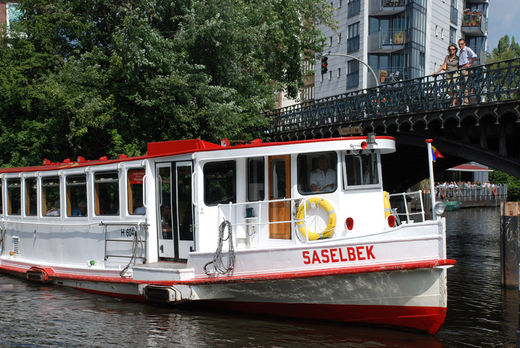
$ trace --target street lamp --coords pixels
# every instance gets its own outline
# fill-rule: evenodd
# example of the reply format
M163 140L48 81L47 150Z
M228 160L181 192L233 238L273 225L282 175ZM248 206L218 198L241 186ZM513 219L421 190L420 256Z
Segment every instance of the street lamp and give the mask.
M326 55L329 56L338 56L345 57L349 58L354 59L366 66L372 74L374 78L376 83L376 87L379 87L379 81L375 72L369 65L362 60L358 58L351 55L340 53L330 53L330 52Z

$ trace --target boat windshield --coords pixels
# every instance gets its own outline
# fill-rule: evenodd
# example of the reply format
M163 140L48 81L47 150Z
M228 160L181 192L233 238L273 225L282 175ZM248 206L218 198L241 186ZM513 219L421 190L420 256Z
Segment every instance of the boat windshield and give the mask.
M337 156L335 152L320 152L318 153L299 154L298 159L298 190L300 194L330 193L335 191L337 187L337 174L335 169L337 165Z
M356 186L379 185L379 176L377 155L373 153L368 154L349 154L345 155L345 170L346 174L345 185L346 188Z

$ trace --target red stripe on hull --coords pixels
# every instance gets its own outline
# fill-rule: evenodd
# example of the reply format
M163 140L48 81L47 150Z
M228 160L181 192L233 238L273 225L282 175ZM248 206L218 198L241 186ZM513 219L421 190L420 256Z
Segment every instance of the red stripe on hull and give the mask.
M288 317L350 323L358 323L389 327L404 328L428 332L433 335L437 333L444 322L446 315L446 308L438 307L400 306L376 305L358 305L283 303L232 302L224 301L199 301L203 303L194 303L197 307L201 305L220 310Z

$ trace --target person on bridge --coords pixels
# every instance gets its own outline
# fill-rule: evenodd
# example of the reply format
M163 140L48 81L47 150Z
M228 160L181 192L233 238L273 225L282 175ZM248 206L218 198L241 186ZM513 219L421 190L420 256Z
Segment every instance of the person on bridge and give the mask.
M452 99L451 107L457 106L457 93L456 86L459 74L458 72L459 64L459 58L457 55L457 48L455 44L450 44L448 48L448 54L440 68L433 74L436 75L443 71L447 71L446 80L448 83L448 91L452 91L451 95Z
M468 70L474 63L478 56L470 47L466 46L465 40L461 38L458 43L460 49L459 56L459 68L461 71L462 76L464 76L465 84L467 84L469 72ZM468 89L465 85L464 90L464 99L463 104L468 106L469 102L468 96L469 94Z

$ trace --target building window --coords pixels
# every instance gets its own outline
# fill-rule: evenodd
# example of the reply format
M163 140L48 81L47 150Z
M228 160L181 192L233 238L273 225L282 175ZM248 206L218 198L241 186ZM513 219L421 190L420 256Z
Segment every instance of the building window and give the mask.
M457 25L458 19L457 0L451 0L450 15L450 20L453 24Z
M340 78L341 76L341 68L340 66L337 70L337 78Z
M96 173L94 178L95 210L96 215L119 215L119 177L117 171Z
M347 49L347 53L350 53L359 50L360 45L359 26L359 22L353 24L348 26L348 32Z
M354 88L359 86L359 62L356 60L349 60L347 64L347 89Z
M348 16L349 18L360 14L360 0L349 0L348 5Z
M25 215L28 216L37 216L37 178L25 178L25 210L26 208Z
M21 21L23 14L20 8L20 4L11 2L10 2L6 4L6 21L7 27L9 32L21 32L23 31L21 27Z
M456 44L457 40L457 29L452 27L450 27L450 44Z
M53 177L46 177L42 178L42 188L41 192L42 210L42 215L49 217L58 217L61 215L60 204L60 178L57 176Z
M341 44L341 37L342 39L341 33L338 33L338 44Z

